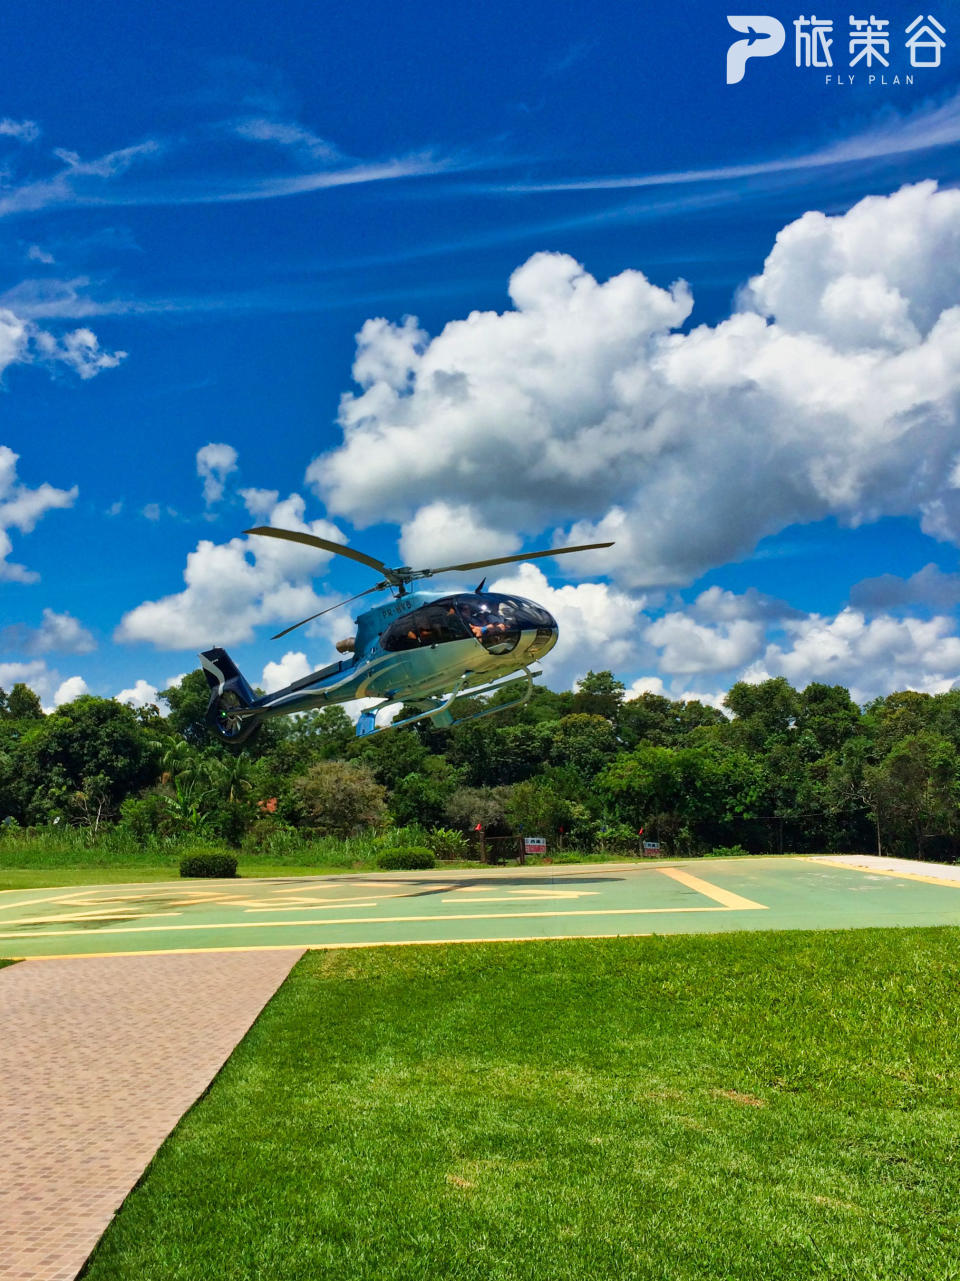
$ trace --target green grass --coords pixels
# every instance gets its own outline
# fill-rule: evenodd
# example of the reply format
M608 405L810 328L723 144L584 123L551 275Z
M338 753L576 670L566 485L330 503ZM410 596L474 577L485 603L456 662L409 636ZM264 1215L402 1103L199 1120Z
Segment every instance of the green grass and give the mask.
M11 868L0 865L0 891L81 885L131 884L179 879L178 861L162 865L130 863L106 866L102 865L36 868ZM262 877L314 876L349 872L351 868L324 866L300 867L288 864L246 861L241 857L238 866L238 874L243 877Z
M960 1277L960 1095L958 1091L960 929L678 937L374 949L307 954L245 1039L207 1095L184 1119L121 1210L93 1257L85 1281L252 1279L271 1281L451 1279L458 1281L582 1281L586 1278L754 1279L856 1278L860 1281Z

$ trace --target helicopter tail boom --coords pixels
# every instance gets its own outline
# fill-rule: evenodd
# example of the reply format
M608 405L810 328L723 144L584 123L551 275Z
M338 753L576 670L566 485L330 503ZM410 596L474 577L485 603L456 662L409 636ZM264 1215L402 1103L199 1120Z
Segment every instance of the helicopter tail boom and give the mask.
M236 745L246 742L259 728L259 717L248 711L256 701L256 695L228 653L223 648L214 648L199 655L203 671L210 688L210 699L205 718L207 723L221 739Z

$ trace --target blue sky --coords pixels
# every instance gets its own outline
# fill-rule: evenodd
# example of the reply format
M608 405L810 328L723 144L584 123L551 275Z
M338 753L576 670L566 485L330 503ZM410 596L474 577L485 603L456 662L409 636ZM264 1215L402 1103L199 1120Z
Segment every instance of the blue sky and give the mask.
M949 321L959 299L960 39L946 9L929 11L946 28L940 67L912 68L904 43L916 6L888 3L890 66L849 66L849 8L833 7L832 68L795 66L794 7L765 5L787 32L781 53L749 59L740 84L725 83L726 48L737 38L720 7L696 3L656 12L636 4L360 6L37 4L5 32L0 83L0 407L0 551L9 546L0 578L0 685L27 678L50 705L79 691L146 693L193 666L196 648L225 640L254 680L275 681L327 661L346 614L272 644L278 626L368 585L349 562L264 561L235 538L254 520L305 521L393 561L538 547L597 532L618 536L616 556L509 578L556 611L564 634L545 679L567 684L590 667L614 666L632 687L713 697L739 675L842 680L866 698L898 684L948 689L957 675L960 360ZM197 454L217 461L205 491Z

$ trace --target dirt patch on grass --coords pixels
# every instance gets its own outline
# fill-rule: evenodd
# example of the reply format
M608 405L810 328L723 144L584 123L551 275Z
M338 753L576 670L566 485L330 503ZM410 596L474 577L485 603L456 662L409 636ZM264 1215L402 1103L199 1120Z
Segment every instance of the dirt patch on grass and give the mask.
M762 1108L766 1106L766 1101L751 1094L730 1089L715 1089L711 1091L715 1098L723 1098L741 1105L757 1108Z

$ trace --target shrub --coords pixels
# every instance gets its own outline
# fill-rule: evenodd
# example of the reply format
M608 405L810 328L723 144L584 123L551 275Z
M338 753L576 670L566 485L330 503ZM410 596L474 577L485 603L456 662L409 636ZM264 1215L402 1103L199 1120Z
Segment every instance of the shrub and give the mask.
M323 760L316 763L302 776L292 781L291 790L304 824L323 836L348 836L358 834L365 829L382 827L387 818L386 789L376 782L370 769L361 763L332 760Z
M429 849L421 847L396 847L387 850L378 857L377 862L378 867L387 870L423 870L432 869L435 865L434 855Z
M714 847L711 852L713 857L737 857L746 856L748 852L740 843L735 845L726 847L720 846Z
M429 845L436 857L440 859L458 860L468 858L470 851L469 841L464 833L453 829L439 827L434 829L428 836Z
M181 877L198 877L231 878L237 875L237 859L232 855L217 853L197 853L182 857L179 867Z

